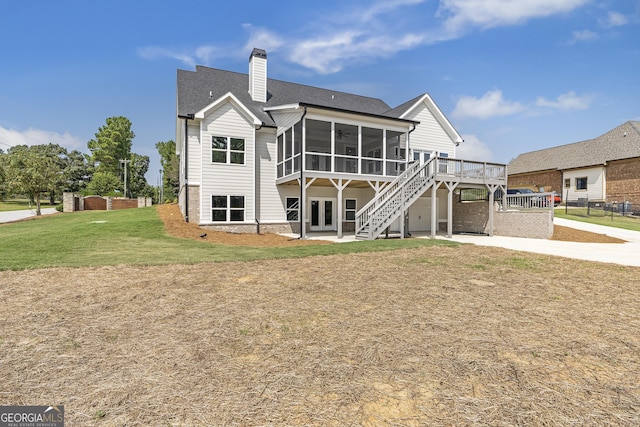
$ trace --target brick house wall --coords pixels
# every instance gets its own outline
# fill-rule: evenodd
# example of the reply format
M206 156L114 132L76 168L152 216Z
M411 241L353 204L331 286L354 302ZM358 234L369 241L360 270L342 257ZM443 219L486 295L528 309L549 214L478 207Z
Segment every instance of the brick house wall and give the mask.
M544 192L555 192L562 195L563 185L562 172L557 170L549 170L547 171L534 172L508 176L508 188L530 188L538 191L542 188L544 188Z
M622 202L627 201L634 205L640 205L640 158L628 159L608 162L606 169L607 202Z

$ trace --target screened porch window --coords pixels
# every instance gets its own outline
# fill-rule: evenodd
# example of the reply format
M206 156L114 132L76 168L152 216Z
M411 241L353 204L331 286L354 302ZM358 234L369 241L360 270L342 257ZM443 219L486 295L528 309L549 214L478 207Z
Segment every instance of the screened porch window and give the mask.
M306 119L306 156L305 160L307 169L319 171L331 171L331 138L332 126L331 122L310 119Z
M406 165L405 161L406 157L406 150L407 142L405 133L388 130L386 132L386 146L387 164L386 171L387 175L398 175L406 169Z
M335 126L335 171L337 172L358 173L358 126L336 123Z
M383 130L374 128L362 127L362 167L361 172L365 174L370 174L381 175L383 172Z

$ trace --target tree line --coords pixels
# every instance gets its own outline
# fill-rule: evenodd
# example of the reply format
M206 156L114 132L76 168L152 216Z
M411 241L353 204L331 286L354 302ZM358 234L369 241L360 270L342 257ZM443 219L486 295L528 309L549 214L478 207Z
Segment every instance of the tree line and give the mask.
M65 148L53 143L29 146L25 145L12 146L5 152L0 148L0 196L1 200L15 196L28 196L36 205L36 213L40 215L40 199L46 195L53 206L61 197L63 192L71 192L89 195L132 197L144 196L157 198L159 192L147 182L145 176L149 168L149 157L132 152L132 141L136 137L131 128L132 124L125 116L107 118L105 125L100 127L94 138L87 142L89 155L76 150L69 151ZM177 196L178 182L178 159L176 154L174 141L156 143L163 169L163 187L164 199L172 201Z

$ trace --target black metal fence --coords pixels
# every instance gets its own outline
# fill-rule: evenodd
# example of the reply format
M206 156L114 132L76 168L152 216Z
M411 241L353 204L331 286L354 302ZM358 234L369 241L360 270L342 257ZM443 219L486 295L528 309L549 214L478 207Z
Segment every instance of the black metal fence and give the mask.
M640 216L640 205L627 202L615 202L591 201L587 198L580 198L572 200L565 200L565 213L569 215L584 216L598 216L598 217L619 215L624 216Z

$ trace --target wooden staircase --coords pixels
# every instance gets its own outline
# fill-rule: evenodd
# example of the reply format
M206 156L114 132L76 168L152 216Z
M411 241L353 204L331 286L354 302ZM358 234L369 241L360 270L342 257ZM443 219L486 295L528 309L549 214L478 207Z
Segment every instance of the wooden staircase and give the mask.
M432 158L422 164L415 162L410 163L407 169L373 198L370 202L356 213L356 239L363 240L375 240L390 225L398 218L427 190L436 183L436 157Z

